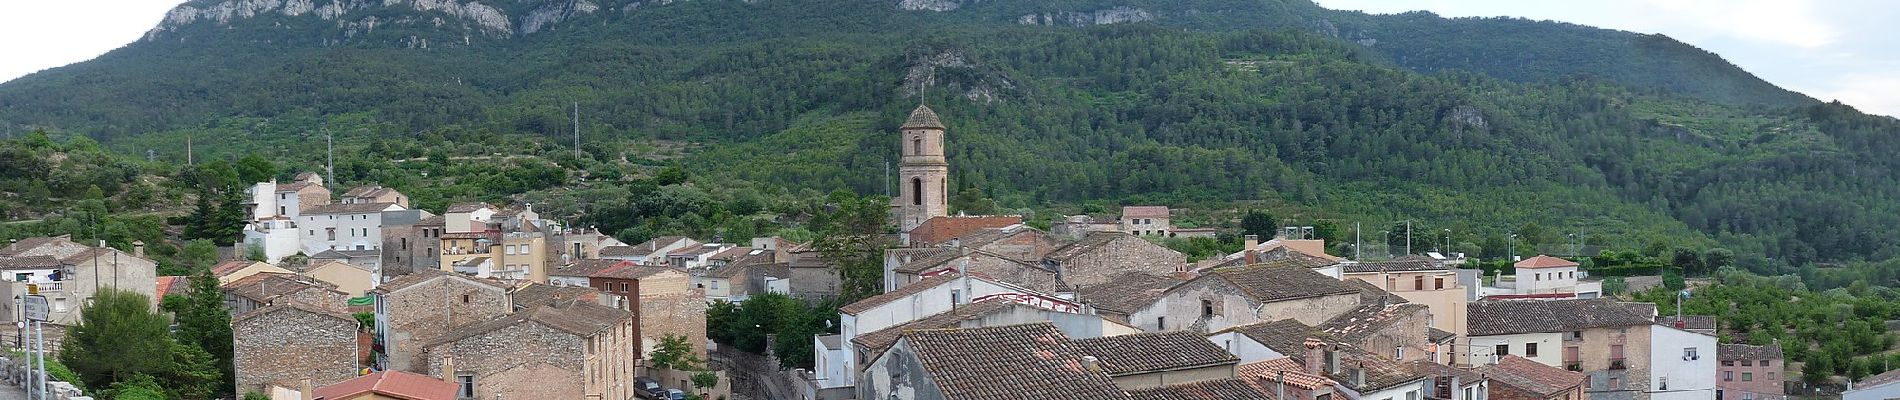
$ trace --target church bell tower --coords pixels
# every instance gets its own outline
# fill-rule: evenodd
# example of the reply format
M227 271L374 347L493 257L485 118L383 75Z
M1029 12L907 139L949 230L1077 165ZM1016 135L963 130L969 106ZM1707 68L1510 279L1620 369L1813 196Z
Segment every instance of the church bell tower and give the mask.
M929 219L947 215L947 187L948 165L944 155L943 135L946 129L932 109L920 104L909 116L900 129L902 136L902 156L899 168L900 186L900 196L894 200L899 212L901 232L908 232Z

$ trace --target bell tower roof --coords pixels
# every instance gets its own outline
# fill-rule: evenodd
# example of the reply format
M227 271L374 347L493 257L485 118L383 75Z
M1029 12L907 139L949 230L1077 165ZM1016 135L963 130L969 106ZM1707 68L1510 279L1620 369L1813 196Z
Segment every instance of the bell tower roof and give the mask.
M945 128L938 117L935 112L926 106L920 104L909 116L901 128L904 129L918 129L923 128L943 130Z

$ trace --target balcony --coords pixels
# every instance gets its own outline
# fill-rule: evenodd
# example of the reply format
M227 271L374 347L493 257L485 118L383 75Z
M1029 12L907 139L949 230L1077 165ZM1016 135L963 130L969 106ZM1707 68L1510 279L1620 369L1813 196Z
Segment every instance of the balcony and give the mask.
M1583 368L1581 362L1577 361L1567 361L1565 364L1565 368L1570 371L1577 372L1582 372Z
M1626 362L1624 358L1610 358L1610 363L1609 370L1623 370L1627 369Z

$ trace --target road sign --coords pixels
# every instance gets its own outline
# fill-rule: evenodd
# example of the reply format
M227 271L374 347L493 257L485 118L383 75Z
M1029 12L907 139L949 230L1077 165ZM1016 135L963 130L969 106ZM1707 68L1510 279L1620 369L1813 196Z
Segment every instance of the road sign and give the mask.
M43 322L49 320L49 311L50 311L46 297L38 295L24 296L24 315L27 320Z

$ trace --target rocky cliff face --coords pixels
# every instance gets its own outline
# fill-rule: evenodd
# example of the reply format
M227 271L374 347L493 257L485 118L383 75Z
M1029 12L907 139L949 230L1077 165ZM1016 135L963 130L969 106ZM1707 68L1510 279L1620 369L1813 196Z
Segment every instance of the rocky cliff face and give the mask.
M200 0L186 3L171 10L160 24L146 33L142 40L153 41L172 39L185 29L200 25L231 27L252 20L276 19L259 26L280 27L317 22L315 26L329 29L339 38L326 38L326 42L369 35L379 29L398 27L426 28L452 38L460 35L462 44L468 44L471 37L508 38L548 30L574 18L597 13L604 8L633 9L639 4L617 4L606 6L591 0L456 0ZM419 41L414 37L405 39L413 46Z
M1025 25L1064 25L1079 26L1142 22L1154 20L1155 16L1147 10L1123 6L1091 11L1072 11L1026 14L1018 18L1019 23Z

